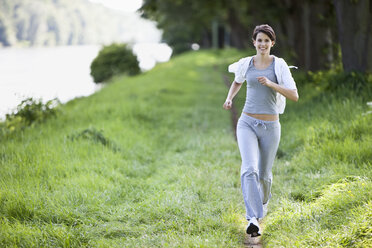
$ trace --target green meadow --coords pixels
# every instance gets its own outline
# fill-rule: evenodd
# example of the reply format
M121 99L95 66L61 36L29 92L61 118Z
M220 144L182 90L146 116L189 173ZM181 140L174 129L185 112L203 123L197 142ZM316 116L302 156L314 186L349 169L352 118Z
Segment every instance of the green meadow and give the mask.
M134 77L116 77L99 92L88 97L76 99L58 107L58 114L42 123L0 137L0 247L243 247L246 238L243 201L240 189L240 157L233 130L230 113L222 108L228 90L222 79L228 64L246 55L235 50L191 52L174 58L170 61L156 66L153 70ZM351 91L346 87L335 91L328 88L336 83L316 79L323 78L321 73L311 76L298 73L297 77L300 99L298 103L288 102L285 114L281 116L282 137L274 170L273 195L268 216L263 221L263 245L267 247L367 247L372 245L372 184L371 180L372 142L372 117L366 104L372 94L372 77L366 78L368 82L363 91ZM243 87L234 103L239 113L243 105L245 93Z

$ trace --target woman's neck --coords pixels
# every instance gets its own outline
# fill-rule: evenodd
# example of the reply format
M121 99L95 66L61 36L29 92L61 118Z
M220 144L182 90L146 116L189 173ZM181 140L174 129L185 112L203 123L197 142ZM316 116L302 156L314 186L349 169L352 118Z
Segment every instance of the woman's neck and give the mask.
M269 61L272 59L272 55L268 54L263 55L259 54L256 54L255 56L255 60L258 61L262 62Z

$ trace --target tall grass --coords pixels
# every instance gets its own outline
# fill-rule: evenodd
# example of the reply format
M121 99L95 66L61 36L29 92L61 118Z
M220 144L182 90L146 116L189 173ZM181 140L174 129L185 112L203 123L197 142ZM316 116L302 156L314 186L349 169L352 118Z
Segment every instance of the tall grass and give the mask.
M336 88L332 88L337 82L331 81L336 78L331 76L319 86L319 81L314 81L317 77L308 77L305 83L299 80L301 97L299 103L290 103L281 119L282 125L282 137L279 153L280 157L274 168L274 174L272 210L266 219L264 241L268 247L367 247L372 246L372 230L371 213L372 195L371 191L372 185L371 179L372 173L372 131L371 127L372 115L367 113L368 109L367 102L372 94L372 80L365 77L363 92L352 91L349 86ZM348 75L343 78L338 75L335 77L340 80L347 80Z
M229 114L221 108L226 89L219 74L212 66L220 61L217 54L202 52L180 57L159 66L146 74L130 78L120 76L98 93L89 97L74 100L62 107L58 117L2 139L0 147L0 247L214 247L218 246L231 247L241 246L244 237L241 231L241 200L239 188L239 158L230 123Z

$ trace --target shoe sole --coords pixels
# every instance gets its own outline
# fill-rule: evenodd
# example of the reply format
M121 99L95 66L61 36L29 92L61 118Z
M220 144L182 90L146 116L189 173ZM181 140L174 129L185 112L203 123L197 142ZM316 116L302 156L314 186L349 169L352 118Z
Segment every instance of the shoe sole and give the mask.
M253 235L253 233L256 233L256 236L260 236L259 232L258 234L259 228L257 226L252 223L247 227L246 233L249 234Z

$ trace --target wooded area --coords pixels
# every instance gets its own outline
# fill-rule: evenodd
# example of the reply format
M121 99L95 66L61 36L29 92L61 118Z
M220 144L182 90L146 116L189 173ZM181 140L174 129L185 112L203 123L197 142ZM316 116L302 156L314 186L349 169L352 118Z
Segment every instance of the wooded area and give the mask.
M345 71L372 71L372 49L368 49L372 46L372 0L275 0L257 1L235 0L207 0L203 1L181 0L145 0L142 8L143 16L157 21L159 28L164 29L164 38L174 49L178 53L188 49L192 43L199 43L202 48L233 46L231 47L244 48L251 47L251 34L256 25L266 23L272 26L277 34L278 42L273 52L279 55L291 58L293 62L301 68L307 70L327 69L340 62L342 53L342 59Z
M272 26L277 34L277 45L273 48L273 53L285 57L304 70L313 70L328 69L335 65L343 64L345 71L372 72L372 13L372 0L274 0L258 1L236 0L206 0L202 1L182 0L144 0L141 10L142 16L154 20L158 23L158 27L164 31L163 40L173 47L175 54L191 49L191 43L198 43L203 48L212 48L235 47L241 49L252 47L251 36L252 31L256 25L266 23ZM143 26L138 26L138 16L115 12L85 0L0 0L0 45L5 46L21 45L26 46L43 46L108 43L113 40L120 41L133 41L128 35L132 30L140 29L145 32Z

